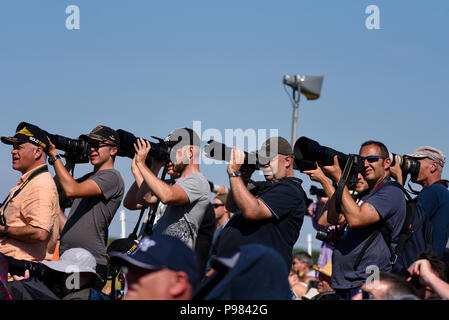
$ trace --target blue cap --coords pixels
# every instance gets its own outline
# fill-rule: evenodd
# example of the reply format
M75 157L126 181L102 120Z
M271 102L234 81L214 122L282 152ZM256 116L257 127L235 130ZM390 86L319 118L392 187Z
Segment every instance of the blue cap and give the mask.
M130 253L125 253L114 251L109 253L112 262L122 264L125 262L143 269L153 270L168 269L176 271L184 271L188 276L191 284L194 288L199 281L199 272L196 255L193 250L178 238L163 234L159 235L154 235L141 239L136 250Z

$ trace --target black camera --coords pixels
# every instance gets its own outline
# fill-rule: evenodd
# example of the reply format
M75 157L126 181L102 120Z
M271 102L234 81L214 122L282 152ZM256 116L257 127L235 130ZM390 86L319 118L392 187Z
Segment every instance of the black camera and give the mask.
M56 149L62 150L66 152L64 156L67 160L73 163L89 163L89 158L91 146L87 141L79 139L73 139L65 137L60 135L52 134L46 132L47 136L50 138L51 142L55 145Z
M222 160L228 162L231 160L231 156L232 148L225 145L214 140L209 140L205 146L204 150L206 157L217 160ZM253 152L249 153L244 151L245 155L244 162L242 166L242 171L249 170L247 171L254 170L259 170L262 166L258 158L257 152Z
M157 137L151 136L154 139L158 140L158 144L145 139L146 141L150 142L151 146L150 152L148 154L146 161L147 166L151 166L151 158L154 158L160 161L167 163L171 161L170 157L171 149L180 141L166 141L163 139ZM120 138L120 147L117 154L118 156L122 156L130 158L134 158L135 152L134 145L137 141L138 138L131 133L122 129L118 129L117 132Z
M52 270L43 264L26 260L20 260L13 258L9 256L5 256L8 266L8 271L11 275L24 276L25 271L29 269L30 277L35 277L41 280L45 280L50 278L53 272Z
M391 166L394 166L396 163L396 155L399 157L399 165L403 173L403 175L408 175L406 174L410 173L412 181L416 181L418 177L420 169L420 162L416 159L403 154L403 156L399 155L392 153L392 161Z

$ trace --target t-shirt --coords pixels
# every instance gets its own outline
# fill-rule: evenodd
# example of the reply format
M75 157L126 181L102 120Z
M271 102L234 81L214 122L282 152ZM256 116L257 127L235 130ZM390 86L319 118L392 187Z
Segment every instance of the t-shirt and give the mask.
M102 192L102 195L93 197L76 198L73 203L67 221L61 234L60 251L61 256L65 250L72 248L83 248L89 251L96 259L97 264L103 265L107 265L106 254L106 249L108 237L108 228L116 212L120 205L124 191L124 182L119 172L114 169L108 169L86 174L76 181L81 182L90 179L96 182Z
M268 246L279 252L290 270L292 259L292 253L293 247L298 238L306 210L306 206L302 189L300 186L301 180L294 178L286 178L264 190L257 198L264 202L273 214L271 218L259 220L250 220L245 218L239 209L228 222L220 234L216 244L216 256L221 257L230 257L239 251L241 246L246 244L257 243ZM289 182L286 180L296 180L296 182Z
M169 204L164 213L152 230L154 234L167 234L179 238L191 248L195 248L195 245L199 227L209 204L210 198L210 186L207 180L201 172L197 172L187 176L177 179L175 184L180 186L187 195L189 199L189 203L184 205L177 205Z
M333 252L332 263L332 275L330 285L333 289L347 289L360 287L371 273L369 266L377 266L380 271L391 271L390 256L390 251L381 233L380 232L367 249L359 265L354 270L354 264L367 240L370 238L371 234L377 230L377 224L373 224L369 226L361 228L349 228L347 234L338 241L336 247ZM373 206L384 220L393 228L392 239L392 248L394 249L397 243L399 234L405 218L406 212L406 199L401 189L396 186L388 184L383 184L361 199L363 202L367 202Z
M428 215L432 225L432 251L444 256L445 249L449 236L449 190L442 185L438 184L434 184L422 189L417 199L417 205L424 209Z

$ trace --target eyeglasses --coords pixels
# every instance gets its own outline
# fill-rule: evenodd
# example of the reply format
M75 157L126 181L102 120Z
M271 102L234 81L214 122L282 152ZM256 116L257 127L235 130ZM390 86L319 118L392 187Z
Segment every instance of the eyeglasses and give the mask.
M213 204L211 205L215 208L217 208L221 206L225 206L225 204Z
M89 144L91 148L92 146L92 148L97 150L102 147L109 146L113 147L117 146L113 144L103 143L99 141L90 141Z
M369 162L369 163L373 163L377 162L380 158L385 159L385 157L378 155L369 155L371 156L361 157L362 162L366 161L365 160Z

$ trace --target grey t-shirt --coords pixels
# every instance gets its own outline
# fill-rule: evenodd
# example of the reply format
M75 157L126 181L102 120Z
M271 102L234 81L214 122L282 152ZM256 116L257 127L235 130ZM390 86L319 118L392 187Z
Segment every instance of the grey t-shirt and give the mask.
M179 238L191 248L195 247L198 230L210 201L210 186L207 180L202 173L198 172L185 177L177 179L175 184L181 187L185 192L189 199L189 203L185 205L175 205L169 204L164 213L153 229L154 234L167 234Z
M80 247L89 251L96 259L97 264L107 265L106 254L106 249L108 237L108 228L116 212L120 205L124 191L124 182L119 172L114 169L108 169L90 173L76 180L82 182L88 179L95 181L102 191L102 195L94 197L80 198L74 199L67 221L61 234L60 247L60 255L67 249Z

